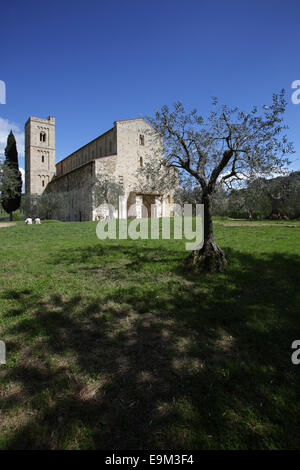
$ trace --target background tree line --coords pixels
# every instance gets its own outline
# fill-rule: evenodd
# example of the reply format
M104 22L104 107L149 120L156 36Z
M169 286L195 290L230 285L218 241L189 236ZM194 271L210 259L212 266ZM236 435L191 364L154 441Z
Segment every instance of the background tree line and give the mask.
M235 218L245 218L262 219L266 218L273 219L293 219L300 218L300 172L293 172L288 175L270 179L258 178L249 181L246 187L237 189L226 190L222 187L214 194L212 202L212 209L213 215L222 216L227 216Z

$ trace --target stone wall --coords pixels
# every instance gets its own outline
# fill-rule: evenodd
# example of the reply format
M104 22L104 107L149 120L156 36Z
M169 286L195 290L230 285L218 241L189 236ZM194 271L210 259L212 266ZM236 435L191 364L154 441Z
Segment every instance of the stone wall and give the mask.
M33 117L29 118L25 125L25 188L26 194L42 194L55 173L55 118L50 116L48 119L44 119ZM41 141L41 133L45 135L45 140Z
M63 175L70 171L95 159L101 157L113 155L117 153L117 149L116 128L111 129L99 137L90 142L59 162L56 166L56 175L59 176Z
M159 138L157 141L157 134L154 134L152 126L143 119L141 118L121 121L116 121L117 137L117 155L116 176L122 178L124 182L124 189L127 194L138 189L137 186L137 170L139 166L155 155L158 158L162 156L162 142Z
M59 177L55 177L47 187L47 193L53 197L53 205L55 206L53 210L52 218L64 221L85 221L92 220L92 214L93 210L92 205L92 186L94 179L94 162L92 161L64 175ZM55 204L55 197L57 200L58 204Z
M61 176L56 176L49 185L47 189L48 193L52 194L53 198L57 195L61 202L61 207L56 208L53 214L53 218L65 221L74 221L95 220L101 213L94 208L92 193L96 175L100 173L105 174L114 174L116 163L116 155L111 155L93 160Z
M46 120L30 117L25 126L26 158L26 191L30 194L41 194L45 189L53 201L53 212L52 217L65 221L74 221L95 220L101 216L101 211L94 207L93 198L93 185L98 174L105 174L112 175L123 188L124 192L123 206L119 213L120 218L126 216L127 201L140 207L143 202L149 206L149 200L156 200L158 204L157 216L171 216L172 194L143 194L138 186L137 169L151 158L162 158L163 144L161 136L154 132L153 127L142 118L116 121L113 128L76 151L56 164L56 176L54 176L55 142L55 119L50 117ZM145 213L149 213L149 209L136 211L134 207L132 216L141 217ZM46 132L45 142L40 142L40 132Z

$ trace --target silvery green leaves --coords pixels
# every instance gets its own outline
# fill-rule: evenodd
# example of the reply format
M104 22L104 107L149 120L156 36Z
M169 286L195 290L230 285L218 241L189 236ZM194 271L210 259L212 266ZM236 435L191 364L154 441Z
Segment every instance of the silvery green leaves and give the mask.
M283 122L283 115L287 104L284 90L277 94L273 93L271 105L254 106L247 111L243 111L238 108L219 104L217 99L213 98L212 109L208 116L204 119L195 108L189 112L184 109L182 102L176 102L171 109L166 105L155 112L154 117L147 119L163 139L164 163L178 169L180 175L185 174L187 179L192 181L201 188L201 201L204 205L204 244L202 249L191 258L193 266L202 270L200 263L207 270L218 270L222 271L226 263L224 254L214 242L214 237L212 219L212 196L222 185L229 186L234 181L272 174L279 173L290 163L287 155L294 153L293 146L288 140L284 132L286 128Z
M284 134L286 127L283 123L283 116L286 106L285 94L283 89L280 93L273 95L271 104L259 107L254 106L247 112L242 111L237 107L230 107L226 105L219 105L215 97L211 112L205 120L195 109L188 113L180 102L175 103L171 111L167 106L163 106L160 111L156 111L155 116L148 119L154 127L164 138L164 158L166 162L189 173L203 187L208 186L213 191L222 173L222 183L245 177L250 177L255 174L266 175L277 172L281 172L284 167L289 164L288 155L294 152L293 147Z
M93 186L93 194L95 205L98 206L102 204L109 204L117 206L120 195L121 197L124 193L124 190L122 184L116 180L116 178L112 175L99 173L96 177Z

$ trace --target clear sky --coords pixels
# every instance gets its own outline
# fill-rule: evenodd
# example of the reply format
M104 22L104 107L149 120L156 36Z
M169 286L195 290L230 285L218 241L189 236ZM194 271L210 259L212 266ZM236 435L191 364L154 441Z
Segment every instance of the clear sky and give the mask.
M291 104L292 82L300 79L300 0L113 0L58 1L42 2L38 1L2 0L1 11L0 44L1 57L0 80L5 81L7 89L6 104L0 104L0 153L10 128L16 133L20 158L20 166L24 167L24 124L30 115L41 117L56 116L56 157L57 161L112 127L113 121L152 114L154 109L181 99L188 109L196 107L204 116L209 109L211 97L216 95L222 103L239 106L246 111L254 105L270 104L273 93L285 87L289 103L285 121L290 126L289 137L294 141L296 151L291 168L300 170L300 105Z

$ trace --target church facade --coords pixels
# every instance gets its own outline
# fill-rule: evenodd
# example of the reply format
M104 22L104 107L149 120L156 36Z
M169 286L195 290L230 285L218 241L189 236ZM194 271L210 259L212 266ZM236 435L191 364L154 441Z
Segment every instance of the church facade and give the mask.
M172 215L172 189L166 195L159 192L143 193L139 188L137 176L137 169L145 164L149 158L161 158L163 149L162 139L148 122L142 118L115 121L112 128L55 164L55 118L49 115L48 120L30 116L25 125L25 191L27 195L41 195L45 193L57 199L57 205L53 204L52 218L65 221L76 221L99 220L107 215L103 206L96 206L93 195L93 185L98 175L111 175L123 190L123 195L120 200L119 210L115 213L119 218L136 217L151 217L151 205L155 208L152 216L159 217Z

